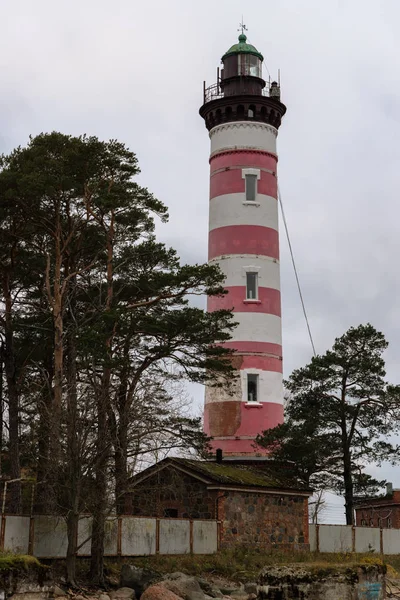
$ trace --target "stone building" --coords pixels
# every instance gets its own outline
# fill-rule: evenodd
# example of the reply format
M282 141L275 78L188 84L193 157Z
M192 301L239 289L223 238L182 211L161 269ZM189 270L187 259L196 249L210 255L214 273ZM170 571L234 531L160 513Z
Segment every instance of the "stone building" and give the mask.
M308 499L311 491L284 474L284 469L277 470L273 463L262 460L258 466L254 460L250 465L227 459L221 462L192 460L177 458L168 458L131 478L126 512L135 516L204 519L216 519L219 523L219 535L220 547L253 546L308 549Z
M355 501L356 526L378 527L381 528L400 528L400 489L393 489L392 484L387 484L386 494L382 496L359 498Z

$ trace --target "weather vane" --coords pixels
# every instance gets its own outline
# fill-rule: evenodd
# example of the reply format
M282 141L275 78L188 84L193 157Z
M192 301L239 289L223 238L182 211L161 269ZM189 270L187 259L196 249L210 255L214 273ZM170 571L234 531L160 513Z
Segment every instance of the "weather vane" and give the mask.
M244 31L247 31L248 30L246 25L243 22L243 16L242 14L242 19L240 25L239 23L239 27L238 31L242 31L241 32L243 35Z

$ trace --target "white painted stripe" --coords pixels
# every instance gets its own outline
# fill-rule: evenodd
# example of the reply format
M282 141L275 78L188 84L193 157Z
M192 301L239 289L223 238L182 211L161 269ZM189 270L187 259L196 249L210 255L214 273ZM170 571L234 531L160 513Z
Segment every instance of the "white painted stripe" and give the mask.
M276 154L276 145L277 129L269 125L263 123L257 122L240 121L238 122L222 124L215 127L210 131L211 147L211 154L217 151L228 149L236 149L241 148L263 150Z
M258 374L259 378L258 395L258 402L264 403L270 403L283 404L283 377L281 373L269 371L264 371L257 369L240 370L240 378L236 377L235 384L231 394L226 388L216 388L206 387L205 396L205 404L210 404L214 402L229 402L241 400L247 402L247 373Z
M238 312L234 314L234 321L238 323L237 327L232 331L230 343L237 341L246 342L267 342L282 345L281 317L264 313Z
M233 193L214 197L210 200L209 221L209 231L217 228L236 225L257 225L271 228L278 231L279 226L278 209L277 200L273 197L261 194L257 194L257 202L253 203L245 203L244 194L240 193Z
M270 257L255 255L228 255L228 256L211 260L209 264L217 264L225 274L226 278L224 284L226 286L246 286L246 273L252 271L258 272L258 283L259 287L265 287L280 290L280 268L277 260Z
M245 369L240 371L242 390L242 401L247 402L247 373L256 374L259 376L258 385L258 402L271 402L279 404L283 404L283 377L282 373L257 369Z

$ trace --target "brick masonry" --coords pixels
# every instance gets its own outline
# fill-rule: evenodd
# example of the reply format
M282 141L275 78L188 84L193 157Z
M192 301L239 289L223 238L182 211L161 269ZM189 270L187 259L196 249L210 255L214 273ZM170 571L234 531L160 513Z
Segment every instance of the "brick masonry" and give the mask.
M400 528L400 490L393 490L393 492L383 497L369 498L362 500L358 500L355 507L356 521L356 526L363 527Z

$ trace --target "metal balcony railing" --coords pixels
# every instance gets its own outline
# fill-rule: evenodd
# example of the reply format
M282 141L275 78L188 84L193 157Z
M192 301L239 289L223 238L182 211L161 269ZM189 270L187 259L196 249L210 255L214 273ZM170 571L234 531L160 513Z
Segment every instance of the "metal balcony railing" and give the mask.
M225 93L221 87L220 83L216 83L204 88L204 104L218 99L225 98L229 97L232 94ZM235 88L235 95L240 94L253 94L253 92L250 88L248 83L244 82L240 86ZM271 87L269 82L267 82L265 87L262 90L261 95L266 97L275 96L277 95L274 93L270 94ZM275 89L279 91L279 86L273 89Z

